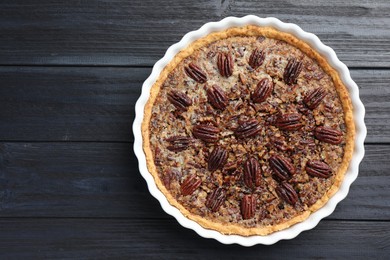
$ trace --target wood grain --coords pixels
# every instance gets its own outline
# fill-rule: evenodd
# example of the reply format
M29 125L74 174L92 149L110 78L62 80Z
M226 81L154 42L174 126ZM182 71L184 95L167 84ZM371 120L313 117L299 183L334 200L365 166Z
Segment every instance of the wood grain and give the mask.
M148 192L145 182L139 173L136 160L132 150L132 144L112 143L28 143L0 143L0 217L115 217L138 218L164 218L169 217L162 210L158 203ZM333 219L390 220L390 166L387 162L390 151L390 145L366 145L367 154L361 166L359 178L352 186L349 196L338 206L335 213L328 218Z
M104 259L108 258L119 259L157 258L162 259L205 259L271 258L387 259L390 252L390 113L390 2L386 0L332 0L328 1L236 0L159 1L153 0L66 0L5 0L0 2L0 259ZM132 150L133 140L131 127L134 117L134 105L140 94L143 81L149 76L153 64L162 57L169 46L181 39L184 34L210 21L217 21L228 16L242 16L252 13L261 17L274 16L285 22L295 23L305 30L316 34L326 44L335 50L339 58L351 68L351 75L359 86L361 98L366 108L365 121L367 125L366 154L361 166L358 179L354 182L346 199L339 204L333 214L321 221L315 229L304 232L293 240L280 242L273 246L258 246L244 248L237 245L225 246L214 240L202 238L192 231L184 228L162 210L158 202L148 192L146 183L139 173L137 162Z
M372 222L358 221L354 222L338 221L323 221L315 229L304 232L293 240L281 241L272 246L256 246L247 248L236 245L223 245L212 239L205 239L200 237L194 232L181 227L177 222L171 219L140 220L136 219L0 219L1 234L0 239L0 255L3 259L16 258L20 259L31 258L71 258L86 259L127 258L190 259L194 258L211 259L238 259L245 255L245 259L257 259L261 256L273 259L287 256L296 258L359 259L386 259L390 251L390 222ZM18 232L23 229L23 233Z
M150 75L151 68L115 68L93 67L0 67L0 140L5 141L112 141L128 142L133 140L131 127L134 117L134 105L140 94L143 81ZM373 143L390 142L390 104L387 99L390 91L390 70L359 70L351 70L352 77L357 83L360 89L360 96L366 108L366 115L365 120L369 134L366 140L367 143Z
M141 85L150 73L150 69L128 68L88 68L66 67L2 67L0 71L0 140L79 141L129 141L133 139L131 127L134 117L134 106L141 92Z
M322 41L334 49L342 61L352 67L390 67L390 4L387 0L369 1L307 1L303 0L295 1L268 0L262 1L251 0L211 1L154 1L136 0L128 1L122 0L106 1L102 0L86 1L62 1L44 0L39 2L21 1L1 1L0 6L0 64L5 65L15 64L36 65L48 64L55 65L132 65L150 66L162 57L168 47L179 40L187 32L198 29L206 22L217 21L227 16L243 16L251 13L261 17L274 16L286 22L296 23L305 30L317 34Z

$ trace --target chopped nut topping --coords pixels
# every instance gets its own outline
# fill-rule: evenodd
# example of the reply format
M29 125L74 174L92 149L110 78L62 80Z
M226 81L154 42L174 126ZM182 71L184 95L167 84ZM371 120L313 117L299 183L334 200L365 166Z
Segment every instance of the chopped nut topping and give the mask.
M149 126L150 145L157 174L161 181L173 198L191 214L223 225L231 223L244 228L262 228L287 222L298 216L324 197L337 179L336 175L343 159L345 145L344 141L347 131L342 104L331 77L315 61L285 41L259 36L239 36L216 41L195 50L168 73L166 80L162 83L153 105Z

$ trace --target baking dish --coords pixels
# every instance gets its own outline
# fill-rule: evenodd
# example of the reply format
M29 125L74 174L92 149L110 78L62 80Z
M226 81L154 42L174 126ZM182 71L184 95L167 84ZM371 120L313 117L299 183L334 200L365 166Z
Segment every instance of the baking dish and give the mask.
M148 79L143 84L141 96L137 102L136 107L136 117L133 126L133 130L135 139L134 144L134 150L139 162L139 168L141 173L147 182L150 193L158 199L163 209L178 220L180 224L195 231L200 235L204 237L217 239L219 241L226 244L237 243L246 246L250 246L256 244L272 244L282 239L290 239L296 236L301 232L313 228L323 218L332 213L337 203L343 199L347 195L350 185L356 178L358 174L358 166L364 154L364 148L363 144L366 133L366 129L364 123L364 107L359 98L358 88L350 77L347 67L339 61L332 49L322 44L315 35L305 32L296 25L292 24L284 23L275 18L261 18L251 15L240 18L229 17L217 22L207 23L198 30L189 33L184 36L180 42L173 45L169 48L163 58L154 65L152 72ZM194 41L213 32L224 30L233 27L240 27L246 25L269 26L283 32L289 33L309 44L314 49L323 56L332 67L337 70L344 85L348 88L354 109L354 117L356 129L355 148L352 160L343 182L337 193L328 201L326 205L311 215L308 219L289 228L264 236L254 236L246 237L235 235L224 235L216 231L206 229L182 215L178 209L170 205L165 197L157 187L152 176L148 171L146 164L145 155L142 148L142 142L141 125L143 118L145 105L149 97L150 89L160 74L162 70L173 58L177 53Z

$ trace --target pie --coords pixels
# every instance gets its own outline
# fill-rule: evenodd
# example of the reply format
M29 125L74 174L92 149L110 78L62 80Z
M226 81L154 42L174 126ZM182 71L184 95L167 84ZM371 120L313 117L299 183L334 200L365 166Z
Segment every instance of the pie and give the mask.
M208 229L216 230L223 234L235 234L244 236L269 234L303 221L312 213L321 208L340 187L352 156L355 132L351 101L337 71L328 64L325 58L303 41L290 34L272 28L249 25L212 33L194 42L177 54L163 70L150 90L150 97L145 108L142 126L143 138L143 149L146 155L148 169L153 176L157 186L166 197L170 204L179 209L183 215Z

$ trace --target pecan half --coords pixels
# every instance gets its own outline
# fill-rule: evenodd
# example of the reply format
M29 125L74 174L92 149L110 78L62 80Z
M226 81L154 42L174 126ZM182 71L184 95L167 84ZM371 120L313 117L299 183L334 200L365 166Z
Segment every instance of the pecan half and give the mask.
M208 195L205 205L208 208L213 212L219 211L218 210L225 200L226 198L226 190L220 187L217 187L213 192Z
M187 177L181 185L181 194L185 196L188 195L190 195L201 185L202 181L194 175L191 175Z
M299 198L298 195L294 189L290 184L286 182L282 182L279 186L275 188L275 190L279 197L289 204L294 205L297 203Z
M270 166L274 174L277 178L279 180L283 181L291 178L295 173L295 168L293 165L290 160L279 155L273 155L269 160Z
M303 100L303 101L306 105L306 106L312 110L316 108L327 94L326 90L324 88L320 87L315 89L314 90L307 94Z
M201 70L198 66L193 63L191 63L186 67L184 69L186 73L186 74L194 80L200 83L204 83L208 80L207 79L206 73Z
M315 128L314 132L314 136L319 140L327 143L334 144L340 144L342 141L342 137L343 133L337 130L330 127L323 126L319 126Z
M210 143L214 143L218 141L218 135L220 131L219 128L211 125L204 124L200 124L194 126L192 131L195 138L203 140L205 142Z
M228 77L232 75L233 71L234 65L232 57L229 53L219 53L217 59L217 64L220 74L224 77Z
M166 95L168 99L177 109L182 110L187 110L187 106L188 107L192 105L192 101L186 94L174 91L172 91Z
M245 219L250 219L254 217L256 209L256 196L254 195L244 195L244 196L241 201L241 210L242 218Z
M275 124L279 129L289 131L294 131L299 129L303 126L302 125L300 121L302 117L301 114L297 113L287 113L289 114L284 114L277 117Z
M265 57L265 55L263 51L256 48L256 50L255 48L250 56L248 63L253 69L257 69L260 65L261 66L264 61Z
M247 160L244 164L244 182L247 187L252 188L255 186L257 187L260 186L261 182L261 174L262 174L259 162L253 157L251 157L247 159Z
M332 175L332 171L330 167L325 162L319 161L313 160L315 161L309 161L306 165L306 172L310 175L314 177L327 178L328 178Z
M212 151L208 157L208 170L210 171L214 171L223 167L227 160L228 156L227 150L219 146L216 146L213 151Z
M224 110L228 104L229 101L225 93L219 86L215 85L214 85L206 90L209 103L215 108L217 109Z
M295 58L291 58L288 62L287 66L285 68L283 78L285 83L289 85L294 84L295 84L298 77L303 68L303 64L301 61L297 61Z
M261 127L259 122L255 119L251 119L249 120L244 122L240 125L238 127L234 132L236 137L239 138L245 138L254 136L260 132L261 131Z
M251 99L256 103L260 103L266 100L271 94L273 90L273 83L268 78L264 78L258 83L256 88L252 94L251 95Z
M167 147L168 150L176 152L182 151L188 148L192 141L193 140L189 137L185 136L173 136L166 139L169 143L169 144Z

